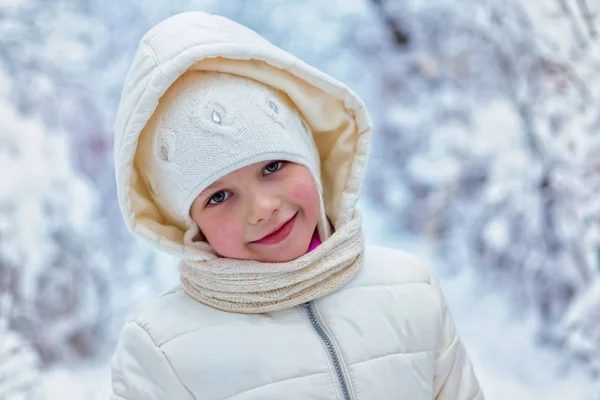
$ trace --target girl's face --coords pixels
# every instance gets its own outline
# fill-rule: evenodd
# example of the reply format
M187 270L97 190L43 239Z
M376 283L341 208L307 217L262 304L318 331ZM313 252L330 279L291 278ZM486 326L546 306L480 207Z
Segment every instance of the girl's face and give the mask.
M320 198L314 178L308 169L300 164L284 161L269 161L253 164L230 173L205 189L194 201L190 210L191 218L199 227L209 243L219 255L229 258L255 260L263 262L285 262L297 258L306 253L317 224L320 213Z

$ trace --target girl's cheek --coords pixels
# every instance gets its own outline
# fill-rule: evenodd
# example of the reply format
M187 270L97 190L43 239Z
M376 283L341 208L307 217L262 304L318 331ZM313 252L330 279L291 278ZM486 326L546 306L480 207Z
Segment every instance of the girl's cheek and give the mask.
M289 192L293 200L306 209L307 213L318 214L320 206L320 199L316 184L310 173L306 173L290 181L290 185Z
M229 218L215 218L210 221L211 234L206 236L213 247L218 253L220 248L224 250L234 247L236 243L243 239L243 232L241 228L241 224L236 223L235 219Z

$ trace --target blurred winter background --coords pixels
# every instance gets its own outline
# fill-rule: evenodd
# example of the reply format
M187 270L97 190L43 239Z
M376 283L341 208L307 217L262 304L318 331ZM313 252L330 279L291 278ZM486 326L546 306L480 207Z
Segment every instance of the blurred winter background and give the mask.
M155 23L179 11L202 10L225 15L254 29L268 39L351 86L367 103L375 123L373 157L361 204L370 241L416 252L429 260L440 277L461 335L472 357L487 399L600 399L600 37L600 0L428 0L246 1L0 0L0 399L108 399L111 358L120 326L146 301L178 281L175 261L133 240L125 230L117 207L112 162L113 126L123 80L141 35Z

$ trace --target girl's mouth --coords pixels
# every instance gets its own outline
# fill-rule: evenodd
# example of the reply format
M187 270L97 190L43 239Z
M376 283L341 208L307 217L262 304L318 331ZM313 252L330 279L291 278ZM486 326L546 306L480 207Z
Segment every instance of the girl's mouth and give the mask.
M290 234L294 227L297 216L297 212L294 216L285 223L278 229L270 234L256 241L250 242L256 244L270 245L279 243L287 238Z

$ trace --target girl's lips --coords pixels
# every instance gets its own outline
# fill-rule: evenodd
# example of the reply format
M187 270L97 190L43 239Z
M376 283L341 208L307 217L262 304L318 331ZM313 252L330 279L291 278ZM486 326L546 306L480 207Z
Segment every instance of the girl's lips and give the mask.
M276 231L266 236L259 240L253 242L251 243L258 244L262 244L269 245L276 244L282 241L287 238L293 229L297 217L297 213L289 220Z

